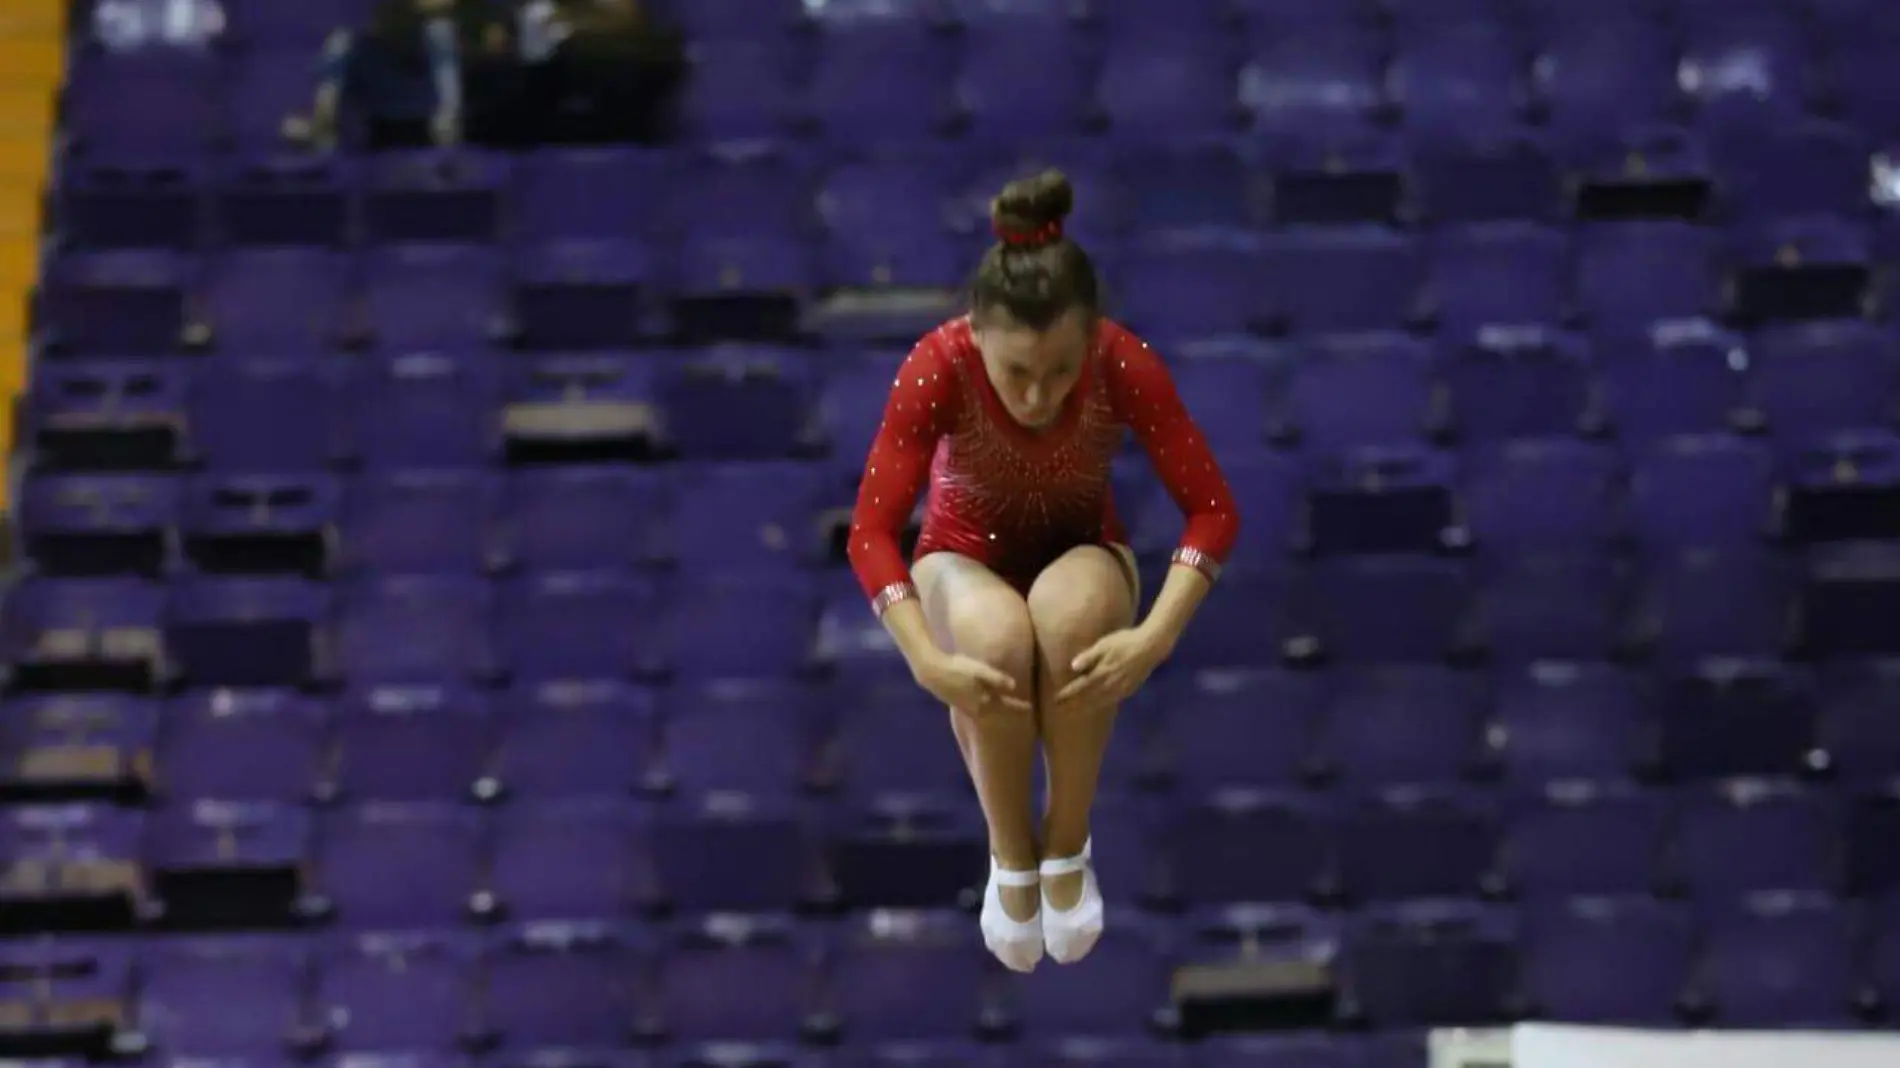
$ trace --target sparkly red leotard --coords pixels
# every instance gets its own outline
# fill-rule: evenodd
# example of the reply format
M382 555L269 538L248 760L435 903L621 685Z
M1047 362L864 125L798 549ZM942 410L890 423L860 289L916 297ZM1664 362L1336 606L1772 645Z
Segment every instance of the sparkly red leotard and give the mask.
M876 613L916 593L899 539L927 478L931 488L916 555L947 550L975 559L1023 591L1043 568L1071 547L1125 541L1109 492L1110 465L1127 430L1133 430L1188 522L1173 559L1214 577L1235 540L1239 520L1232 494L1204 438L1183 405L1160 357L1127 329L1106 320L1099 324L1090 356L1053 426L1035 431L1015 422L990 384L967 318L943 324L917 344L900 369L869 457L853 516L848 557Z

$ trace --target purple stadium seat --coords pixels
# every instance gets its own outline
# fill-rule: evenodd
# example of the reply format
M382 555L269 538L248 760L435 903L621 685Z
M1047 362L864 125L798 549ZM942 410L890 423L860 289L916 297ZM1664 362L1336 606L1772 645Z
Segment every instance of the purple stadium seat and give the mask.
M809 815L793 803L732 794L713 794L705 797L676 799L659 815L652 832L653 865L662 898L680 908L706 911L784 911L827 896L827 876L821 845ZM735 878L732 857L746 857L745 877Z
M179 527L185 559L203 572L226 574L294 573L317 577L328 572L331 536L341 497L337 480L323 475L203 475L185 482Z
M1170 147L1132 147L1115 157L1113 167L1128 222L1137 232L1206 227L1246 227L1258 214L1259 185L1240 152L1221 140Z
M1295 786L1315 769L1314 736L1332 687L1308 674L1273 670L1205 671L1169 680L1160 687L1158 723L1167 774L1175 781L1214 789L1237 788L1285 789ZM1183 708L1195 709L1191 717L1167 714ZM1124 748L1131 739L1122 736L1117 744ZM1124 709L1123 735L1128 728Z
M1320 453L1354 446L1413 444L1433 425L1437 405L1431 354L1426 348L1400 335L1370 334L1318 343L1306 348L1288 375L1279 419L1286 432L1296 434L1301 445Z
M622 353L543 357L506 366L506 403L501 413L502 431L508 451L527 460L544 454L553 459L623 457L641 453L656 443L659 419L652 388L655 367ZM474 373L495 365L483 362L470 369Z
M1561 199L1557 164L1551 157L1548 145L1530 129L1475 131L1469 136L1451 136L1415 145L1412 154L1414 193L1425 217L1450 223L1472 223L1512 219L1545 220L1555 215Z
M1795 444L1836 430L1891 429L1900 399L1900 357L1891 338L1872 328L1850 323L1823 323L1785 327L1757 334L1750 348L1750 394L1776 436Z
M1693 923L1680 907L1642 898L1585 897L1549 903L1528 913L1522 942L1524 995L1541 1017L1572 1023L1668 1026L1676 1021L1677 1003L1688 979L1694 939Z
M923 20L902 18L822 19L823 13L836 5L821 8L816 60L802 92L802 113L829 138L838 141L910 140L940 128L948 117L948 103L944 90L950 78L952 55Z
M654 900L656 892L646 868L647 858L639 847L642 826L641 813L623 798L545 802L517 801L506 807L496 818L486 890L509 919L524 922L627 917Z
M1633 534L1645 549L1662 552L1723 546L1742 547L1758 545L1771 530L1775 509L1774 461L1765 448L1727 436L1681 436L1664 440L1634 458L1628 506Z
M812 364L798 352L778 349L734 346L687 356L673 363L659 378L657 394L665 415L667 441L686 460L767 460L796 455L807 442L816 375Z
M1588 25L1572 24L1551 40L1532 65L1537 90L1545 101L1552 123L1563 137L1579 144L1605 139L1621 127L1666 122L1679 105L1675 59L1659 26L1645 21L1610 19Z
M1833 767L1847 780L1869 784L1900 777L1900 719L1893 711L1900 706L1900 663L1890 660L1840 664L1824 671L1819 689L1819 728L1823 749L1828 753Z
M674 686L666 702L661 747L665 780L673 789L688 794L729 791L773 796L794 793L811 777L814 736L812 693L804 685L771 678L728 678L694 685ZM732 745L735 738L750 739L745 746Z
M220 353L240 358L272 357L322 351L337 342L348 289L349 263L332 252L300 249L267 249L233 252L217 260L206 282L203 321L211 330Z
M1773 657L1780 654L1788 641L1793 603L1788 574L1781 560L1756 551L1698 551L1655 561L1649 573L1640 615L1639 636L1652 643L1659 654L1674 661L1714 657Z
M660 204L666 186L662 154L618 147L539 151L525 156L517 172L516 221L524 237L534 241L569 239L631 240L645 234L661 219Z
M829 1012L839 1020L847 1040L882 1042L925 1039L958 1039L972 1036L991 996L982 948L968 922L957 915L888 912L873 914L850 922L835 944L836 959L831 967Z
M1549 326L1562 324L1568 313L1569 265L1565 238L1560 232L1524 223L1485 223L1441 233L1433 244L1429 304L1441 330L1449 337L1463 339L1495 326Z
M510 704L497 725L499 737L493 772L505 790L527 799L625 799L642 788L652 774L656 733L654 698L648 691L604 683L550 683Z
M1510 919L1471 904L1423 904L1382 909L1362 919L1348 935L1341 955L1346 995L1368 1018L1383 1025L1411 1026L1490 1022L1500 1017L1513 980L1515 931Z
M904 680L893 678L840 679L830 686L822 705L836 714L818 758L819 780L835 784L848 795L864 798L968 792L967 772L955 747L942 744L949 729L946 722L937 730L922 726L945 712L936 701Z
M991 142L1034 140L1076 134L1090 105L1090 79L1082 42L1062 24L1046 19L1002 17L975 22L966 27L961 62L952 79L954 105L974 137Z
M501 443L499 382L492 365L478 358L418 353L372 362L352 383L349 449L368 466L382 470L419 469L433 470L478 466L496 455Z
M436 934L370 934L344 940L318 956L314 994L315 1015L330 1047L346 1053L405 1050L446 1052L472 1036L468 1006L477 976L475 947L463 939Z
M698 923L687 922L667 941L650 1028L671 1040L682 1043L795 1041L817 1011L821 985L818 948L809 934L785 917L714 917ZM730 993L741 988L748 994L736 1004Z
M1727 660L1707 662L1665 680L1657 738L1658 756L1662 772L1683 779L1802 774L1813 766L1817 732L1811 680L1806 672L1770 661Z
M569 239L539 244L519 253L514 264L514 313L520 344L533 350L585 350L615 348L637 343L645 332L643 296L656 276L652 253L644 245L624 239Z
M1129 35L1112 35L1101 58L1102 73L1094 94L1113 135L1129 142L1220 134L1234 131L1241 115L1234 89L1234 73L1228 63L1211 60L1209 42L1184 35Z
M1301 334L1320 335L1398 329L1409 325L1418 315L1423 262L1415 237L1380 226L1297 228L1271 237L1265 244L1258 300L1271 309L1279 327Z
M1395 665L1339 671L1319 726L1313 768L1353 790L1366 790L1454 781L1476 770L1479 753L1480 723L1486 700L1486 681L1474 674L1440 667Z
M1519 122L1525 98L1527 72L1515 40L1499 25L1474 22L1449 25L1433 22L1425 32L1412 34L1391 67L1389 86L1411 132L1428 136L1453 131L1462 134L1489 129L1510 127Z
M1853 916L1849 908L1824 898L1798 895L1773 895L1717 912L1698 960L1693 983L1715 1015L1727 1027L1840 1027L1853 1022L1852 1000L1858 968Z
M378 249L363 259L361 289L365 328L384 352L394 355L450 347L480 347L502 335L508 327L503 271L499 255L490 249L442 244L419 244Z
M668 533L668 554L688 573L705 573L714 568L740 574L773 571L795 567L813 558L820 544L818 518L822 472L814 465L791 461L724 465L693 465L680 473L694 491L676 497Z
M309 888L307 877L312 854L312 820L307 809L266 803L201 801L158 810L149 822L144 852L169 916L185 926L203 926L207 921L238 926L287 922ZM244 888L234 893L217 893L219 884Z
M137 1028L155 1048L173 1056L283 1056L289 1052L298 1027L303 1024L303 997L310 967L307 955L296 941L258 938L237 938L152 945L141 954L143 982Z
M1170 852L1177 892L1191 903L1296 902L1322 890L1332 879L1330 849L1321 821L1322 811L1315 802L1298 794L1230 791L1202 797L1185 804L1163 838Z
M1669 811L1661 796L1614 784L1598 785L1575 782L1554 784L1511 819L1503 847L1504 876L1516 894L1529 899L1593 896L1640 896L1661 888L1661 867Z
M1482 643L1496 663L1507 664L1541 661L1590 661L1611 658L1626 645L1630 570L1611 557L1582 553L1526 557L1494 563L1484 569L1474 607L1473 640Z
M482 824L474 812L444 806L367 804L327 814L320 829L316 860L318 892L341 924L360 930L447 927L465 920L476 907L475 896L482 859Z
M149 870L141 860L141 836L146 824L141 814L116 810L106 805L74 803L16 806L9 809L0 823L0 868L19 890L6 896L16 915L31 925L36 916L58 916L57 909L88 909L123 922L130 919L146 894Z
M437 472L400 472L360 477L352 481L343 506L338 528L337 564L340 570L359 573L419 574L437 572L473 574L489 563L492 550L489 520L496 496L492 482L474 471L445 471Z
M634 566L650 561L655 551L655 539L674 489L668 480L649 472L613 467L576 466L518 473L510 478L500 502L496 555L510 567L554 571L605 565Z
M154 248L187 249L199 244L206 213L202 174L190 162L150 160L119 163L103 161L89 165L76 161L65 170L54 193L62 216L64 236L76 246L97 249L120 248Z
M1690 794L1679 805L1672 854L1673 876L1692 894L1704 898L1734 898L1751 893L1781 891L1826 891L1838 882L1839 843L1834 828L1839 812L1825 799L1812 796L1786 783L1767 780L1732 780L1713 789Z
M492 726L486 703L474 695L436 687L372 689L346 701L337 714L332 764L325 788L327 794L348 802L403 802L450 801L472 796L491 771Z
M89 153L147 154L163 151L189 151L204 145L220 132L222 117L215 105L222 71L213 56L186 49L153 49L134 54L94 55L75 69L68 101L68 121L79 146Z
M1540 438L1561 438L1593 428L1597 424L1590 349L1578 337L1540 328L1517 329L1492 327L1447 353L1445 373L1456 429L1463 440L1478 443Z
M1122 287L1119 312L1133 328L1155 337L1184 337L1246 334L1261 321L1265 289L1260 275L1262 262L1258 241L1240 234L1197 232L1153 235L1124 249L1117 276Z
M1336 25L1300 26L1294 32L1264 34L1252 49L1240 73L1240 101L1251 116L1254 129L1271 135L1293 135L1329 127L1366 125L1386 99L1375 38L1362 26Z
M149 787L159 720L159 706L149 699L105 694L18 697L7 701L0 715L0 786L18 796L95 796Z
M482 1030L505 1048L525 1050L538 1047L611 1048L626 1044L633 1036L643 947L630 932L612 923L532 925L505 936L486 959L484 990L480 998Z
M270 154L232 159L221 168L213 192L222 236L233 245L251 248L335 248L345 244L355 213L355 169L349 161L330 157ZM281 123L281 112L267 121Z
M1354 900L1370 902L1472 896L1497 880L1495 866L1500 834L1496 806L1483 796L1451 789L1409 788L1389 791L1377 798L1350 802L1338 814L1330 830L1335 836L1337 875L1341 890Z
M198 376L193 385L191 413L194 451L207 468L223 473L276 471L315 472L337 459L341 452L341 377L333 369L300 361L280 361L222 364Z
M212 691L170 701L165 713L158 755L158 786L179 804L200 799L299 803L308 799L316 785L323 756L327 710L321 703L289 693L266 691Z
M1743 407L1743 373L1749 362L1744 340L1701 319L1677 323L1658 324L1632 334L1601 336L1596 345L1608 418L1625 441L1644 442L1667 436L1729 431Z
M0 610L0 658L10 665L16 685L41 675L45 682L86 680L85 689L112 688L115 679L128 678L146 684L170 672L164 631L166 594L159 585L129 580L101 579L31 579L14 587Z
M169 563L172 533L179 516L181 484L173 478L129 475L43 475L27 481L16 515L26 553L46 575L78 577L133 573L156 574Z
M1106 930L1089 957L1104 966L1100 975L1088 979L1078 969L1043 967L1028 976L1012 976L1004 991L1007 1012L1020 1023L1023 1033L1033 1038L1060 1038L1076 1036L1134 1038L1147 1032L1167 998L1167 978L1172 952L1165 926L1138 922L1130 915Z
M1713 129L1749 129L1800 118L1806 112L1812 86L1801 37L1805 27L1784 15L1744 11L1727 18L1691 18L1678 81L1698 106L1700 124Z
M1490 732L1493 746L1499 750L1507 779L1526 786L1571 781L1619 781L1655 764L1657 757L1651 689L1640 678L1610 665L1547 663L1529 665L1501 677L1496 698L1495 723Z
M335 671L344 679L357 686L447 684L489 678L496 669L488 628L492 597L486 586L477 580L447 575L410 575L377 580L365 579L344 587L339 606L335 644Z
M71 254L54 260L45 273L39 296L41 325L53 342L82 355L160 354L175 351L183 340L188 314L188 298L198 285L196 264L175 253L138 250Z
M1438 660L1457 651L1468 638L1468 575L1458 562L1413 556L1389 555L1325 560L1313 566L1297 599L1310 634L1326 655L1370 661L1413 662Z
M370 240L385 243L481 243L495 240L503 224L503 198L512 180L508 156L465 152L414 151L379 154L368 167L362 217Z
M1471 538L1484 550L1505 553L1528 553L1597 548L1607 545L1620 529L1617 501L1619 486L1617 455L1610 450L1581 442L1557 440L1522 440L1466 454L1462 466L1463 484L1461 498Z

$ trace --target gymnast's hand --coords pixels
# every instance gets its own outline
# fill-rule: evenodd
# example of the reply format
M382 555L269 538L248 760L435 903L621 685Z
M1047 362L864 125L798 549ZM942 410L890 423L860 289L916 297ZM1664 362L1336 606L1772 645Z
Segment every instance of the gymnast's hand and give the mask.
M1118 704L1133 695L1165 658L1167 650L1145 630L1135 627L1112 632L1074 658L1070 667L1077 675L1056 694L1054 701L1056 711Z
M937 698L958 711L977 716L999 711L1031 711L1029 699L1015 694L1016 682L998 669L962 654L940 654L931 658L915 672L918 683Z

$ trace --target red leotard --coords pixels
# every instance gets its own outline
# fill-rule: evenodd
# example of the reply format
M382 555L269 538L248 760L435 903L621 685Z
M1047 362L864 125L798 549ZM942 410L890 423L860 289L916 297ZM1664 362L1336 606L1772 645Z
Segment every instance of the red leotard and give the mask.
M1122 542L1126 537L1111 500L1109 472L1126 430L1132 430L1188 521L1173 559L1214 577L1236 539L1238 516L1232 494L1201 432L1186 410L1160 357L1126 328L1104 319L1097 327L1091 353L1053 425L1036 431L1015 422L990 384L969 321L960 317L921 339L900 368L869 457L852 519L848 558L875 612L916 594L899 539L927 478L931 489L916 556L945 550L973 558L1024 592L1042 568L1076 545Z

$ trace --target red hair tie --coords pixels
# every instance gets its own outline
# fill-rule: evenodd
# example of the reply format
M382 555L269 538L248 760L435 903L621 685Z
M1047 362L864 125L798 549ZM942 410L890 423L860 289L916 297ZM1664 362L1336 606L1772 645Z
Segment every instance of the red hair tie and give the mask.
M1053 221L1036 228L1023 230L1010 229L994 222L992 226L993 233L1002 245L1013 248L1034 249L1060 242L1063 236L1063 227L1061 221Z

